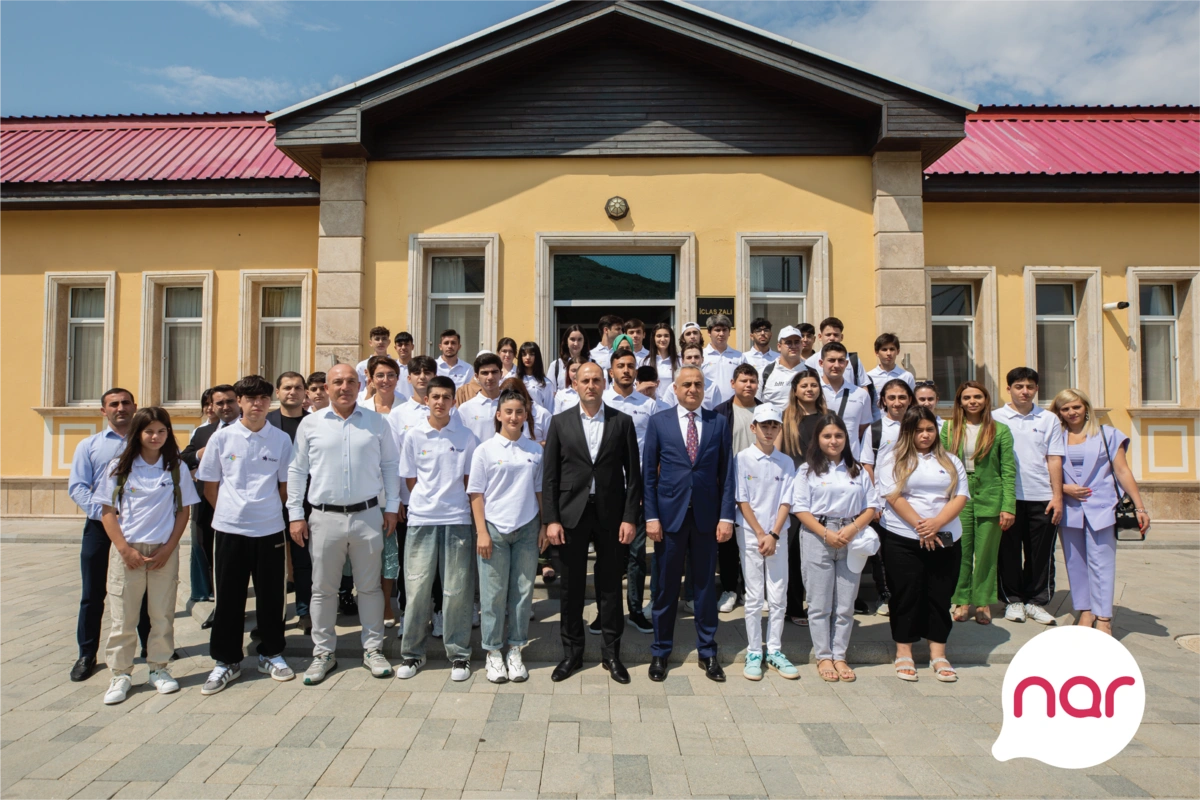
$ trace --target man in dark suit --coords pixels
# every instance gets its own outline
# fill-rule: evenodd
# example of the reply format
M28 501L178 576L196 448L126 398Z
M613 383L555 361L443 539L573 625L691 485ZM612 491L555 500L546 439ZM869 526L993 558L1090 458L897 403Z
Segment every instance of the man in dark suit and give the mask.
M719 543L732 538L734 514L734 477L731 431L725 416L703 409L705 377L699 367L685 366L677 372L674 383L678 406L650 417L643 456L647 535L663 552L658 561L659 581L651 615L655 633L649 676L653 681L664 681L672 648L680 584L689 554L692 572L699 661L708 678L721 683L726 679L717 657L716 633L718 620L715 570Z
M620 659L620 638L625 625L622 601L622 581L641 509L642 483L636 434L632 418L602 403L605 380L601 367L591 362L580 367L573 384L579 394L580 404L553 417L548 431L543 462L542 516L550 541L559 547L565 573L561 614L561 633L565 657L552 673L552 681L562 681L581 668L584 648L583 614L589 541L594 542L596 555L594 580L602 631L602 663L616 682L629 684L630 678Z

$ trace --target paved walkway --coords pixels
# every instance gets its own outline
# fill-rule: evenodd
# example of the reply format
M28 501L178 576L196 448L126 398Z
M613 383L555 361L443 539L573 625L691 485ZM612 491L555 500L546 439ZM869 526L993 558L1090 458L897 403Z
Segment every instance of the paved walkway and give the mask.
M1137 658L1148 684L1147 708L1139 735L1120 756L1094 769L1067 772L1025 759L999 764L989 754L999 729L1003 664L963 665L959 684L938 684L923 667L919 684L897 682L887 665L862 666L856 684L824 684L806 663L800 681L745 682L735 666L726 685L712 684L691 663L676 665L665 684L651 683L638 665L631 686L614 685L595 665L561 685L549 682L551 663L534 664L528 683L493 686L478 672L465 684L450 683L445 663L435 662L412 681L374 680L350 657L321 687L274 683L252 669L222 694L205 699L198 691L210 667L205 633L181 604L175 633L184 657L173 668L184 690L164 697L145 690L145 666L135 668L135 689L125 704L106 708L100 700L109 677L103 670L83 684L69 683L79 582L77 548L70 544L0 544L0 793L5 797L608 797L991 796L1109 797L1200 796L1200 660L1173 641L1178 635L1200 633L1197 582L1200 553L1194 550L1121 550L1118 634ZM996 624L1008 639L1035 635L1037 627ZM557 602L547 599L539 615L550 627ZM974 630L971 624L957 628L949 649ZM288 651L305 649L293 628ZM882 624L877 618L859 618L864 630ZM307 659L288 658L299 671Z

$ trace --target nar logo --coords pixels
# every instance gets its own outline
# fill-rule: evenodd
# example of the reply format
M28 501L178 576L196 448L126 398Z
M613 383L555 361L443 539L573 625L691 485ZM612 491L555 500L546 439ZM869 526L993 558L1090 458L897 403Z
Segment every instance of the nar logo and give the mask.
M1140 726L1145 706L1145 685L1136 661L1126 648L1114 638L1091 628L1075 626L1047 630L1025 644L1017 653L1007 671L1002 690L1004 720L1001 734L991 749L994 757L1001 762L1020 757L1034 758L1055 767L1074 769L1094 767L1118 755L1130 742Z

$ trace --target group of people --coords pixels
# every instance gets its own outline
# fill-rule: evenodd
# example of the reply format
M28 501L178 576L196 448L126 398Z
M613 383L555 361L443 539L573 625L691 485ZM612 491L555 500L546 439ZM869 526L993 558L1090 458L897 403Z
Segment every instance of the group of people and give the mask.
M287 371L272 383L255 374L204 392L205 423L180 452L167 410L136 407L132 392L114 387L101 400L108 426L77 448L69 492L87 515L81 555L83 586L73 680L84 680L95 669L105 593L113 595L106 661L113 675L104 702L119 703L127 697L138 638L158 692L179 690L170 674L179 544L193 508L193 598L216 600L208 626L214 667L200 691L213 695L241 676L248 586L255 585L257 669L282 682L296 677L283 656L288 589L314 652L303 683L319 684L334 668L338 612L359 615L364 666L376 677L412 678L425 665L428 636L442 637L453 681L471 677L471 627L479 626L489 682L522 681L535 581L563 580L560 625L564 656L550 677L562 681L582 667L586 630L601 637L602 665L616 682L630 682L620 651L626 624L653 637L649 678L661 682L667 676L681 594L694 619L699 665L711 680L725 681L716 643L717 617L743 603L748 642L744 677L800 677L781 647L785 622L809 627L818 675L827 682L856 680L847 655L854 614L870 610L859 590L867 567L896 644L896 677L918 681L911 645L928 640L934 679L958 680L945 648L954 622L991 623L991 606L1002 603L1007 620L1051 623L1055 540L1060 529L1078 623L1111 633L1115 564L1114 512L1121 489L1133 499L1141 528L1150 524L1125 456L1128 438L1099 422L1085 392L1064 389L1045 410L1037 404L1038 374L1023 366L1007 373L1008 404L994 409L986 386L971 380L957 387L949 420L938 417L938 388L898 365L899 338L885 332L874 341L877 366L869 369L842 344L844 326L837 318L775 330L766 318L750 322L751 351L730 348L731 321L722 314L674 329L608 315L598 320L599 343L588 351L585 330L569 325L548 368L537 343L504 338L467 365L455 330L439 336L439 358L414 354L412 336L373 327L370 358L307 376ZM595 619L583 624L589 552L594 552ZM401 637L399 665L382 654L391 628ZM650 578L649 620L643 603L646 577Z

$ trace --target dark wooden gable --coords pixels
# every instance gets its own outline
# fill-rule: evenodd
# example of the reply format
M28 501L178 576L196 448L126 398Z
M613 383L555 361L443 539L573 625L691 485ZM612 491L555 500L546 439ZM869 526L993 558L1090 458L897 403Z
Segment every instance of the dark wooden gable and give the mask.
M585 44L424 106L376 128L367 145L372 157L382 159L627 155L854 154L865 151L869 141L863 122L818 103L698 62L684 60L637 42L604 40Z

